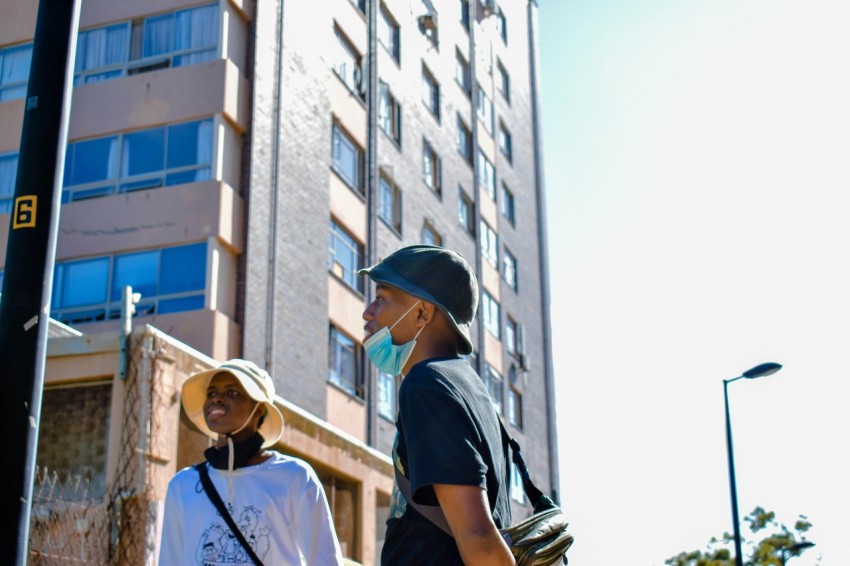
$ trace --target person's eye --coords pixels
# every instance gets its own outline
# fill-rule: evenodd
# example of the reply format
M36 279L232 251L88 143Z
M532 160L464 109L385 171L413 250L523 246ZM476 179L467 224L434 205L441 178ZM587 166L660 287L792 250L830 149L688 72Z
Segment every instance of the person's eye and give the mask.
M215 392L213 391L207 391L206 395L207 399L213 398L215 396Z
M235 390L229 390L228 392L228 396L231 398L237 398L241 397L241 393L239 391Z

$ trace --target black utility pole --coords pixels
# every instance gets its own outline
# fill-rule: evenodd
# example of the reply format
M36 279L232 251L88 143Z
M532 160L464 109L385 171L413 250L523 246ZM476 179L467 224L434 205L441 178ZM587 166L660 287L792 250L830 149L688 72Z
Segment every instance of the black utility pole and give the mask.
M1 415L6 446L3 457L8 474L2 494L1 523L6 544L0 545L0 563L22 566L27 562L28 536L45 363L51 292L61 199L61 189L67 137L77 30L79 18L79 0L40 0L37 18L25 108L16 182L0 302L0 364L3 386Z

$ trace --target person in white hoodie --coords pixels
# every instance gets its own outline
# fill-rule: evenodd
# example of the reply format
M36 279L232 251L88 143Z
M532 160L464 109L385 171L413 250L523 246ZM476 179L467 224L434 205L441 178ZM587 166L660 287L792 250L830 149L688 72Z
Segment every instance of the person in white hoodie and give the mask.
M250 361L235 359L189 377L182 389L182 405L190 420L216 443L204 452L206 462L202 464L231 517L252 552L246 550L211 500L201 482L199 466L180 470L169 483L165 505L159 561L160 566L304 565L317 566L344 564L323 486L310 465L303 461L268 449L278 441L283 431L283 417L274 404L274 385L269 375Z

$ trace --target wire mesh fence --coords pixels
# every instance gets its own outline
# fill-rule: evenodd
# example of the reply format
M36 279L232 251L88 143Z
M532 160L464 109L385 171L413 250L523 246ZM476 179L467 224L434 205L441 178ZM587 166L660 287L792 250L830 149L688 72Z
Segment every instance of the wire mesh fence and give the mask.
M65 564L134 565L154 563L156 512L156 504L151 483L153 461L148 458L150 446L157 441L160 431L156 408L161 401L157 384L160 374L156 361L160 351L157 336L134 336L130 337L130 352L126 379L112 388L112 395L123 395L123 405L119 414L111 414L110 419L120 426L120 442L117 447L117 462L112 479L105 483L105 460L100 471L89 469L86 462L66 457L52 459L62 462L66 469L58 470L42 466L38 468L34 485L29 544L29 564L41 566ZM67 449L60 436L39 449L39 460L51 460L49 451ZM72 444L81 440L67 437L64 443ZM68 411L80 410L80 406L70 406ZM110 396L104 401L115 406Z

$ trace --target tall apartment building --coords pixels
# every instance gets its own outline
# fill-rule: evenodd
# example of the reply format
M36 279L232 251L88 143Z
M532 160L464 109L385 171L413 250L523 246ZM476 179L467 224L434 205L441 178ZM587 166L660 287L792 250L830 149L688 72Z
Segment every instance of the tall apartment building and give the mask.
M51 316L87 334L111 330L118 326L121 287L128 284L141 294L137 322L151 324L217 360L238 356L255 360L273 374L279 395L365 446L388 455L392 445L398 380L375 371L362 353L362 313L373 291L355 272L403 245L420 242L439 244L459 251L477 270L481 293L473 360L544 492L556 492L558 483L553 376L549 337L548 286L538 105L537 0L258 0L148 0L144 1L82 0ZM6 0L0 12L0 249L5 250L36 12L37 0ZM333 457L319 448L302 456L353 485L363 507L375 506ZM519 485L512 490L516 517L529 513ZM389 495L378 492L378 508Z

